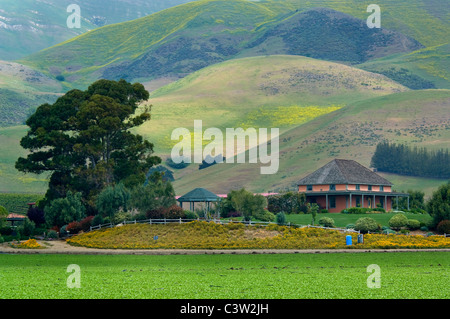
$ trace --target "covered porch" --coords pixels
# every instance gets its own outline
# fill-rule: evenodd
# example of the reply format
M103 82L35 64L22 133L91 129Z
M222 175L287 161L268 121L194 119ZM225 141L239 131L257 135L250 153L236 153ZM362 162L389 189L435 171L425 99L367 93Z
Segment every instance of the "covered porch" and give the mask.
M352 207L371 208L381 207L387 211L394 209L398 209L398 201L400 197L407 197L408 208L409 210L409 194L393 192L380 192L348 191L330 191L326 192L320 191L322 192L306 192L305 194L308 202L313 203L317 203L321 209L326 209L330 212L340 212L345 209Z

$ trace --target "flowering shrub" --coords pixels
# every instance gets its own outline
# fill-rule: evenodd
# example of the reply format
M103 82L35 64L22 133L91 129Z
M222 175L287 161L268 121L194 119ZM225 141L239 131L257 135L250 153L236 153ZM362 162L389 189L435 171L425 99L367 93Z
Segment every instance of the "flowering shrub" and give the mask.
M23 242L18 245L17 244L17 248L34 249L38 249L43 247L34 239L29 239L24 242Z
M94 248L123 249L267 249L318 249L377 248L450 248L450 239L442 236L432 236L428 237L418 236L390 235L375 234L365 235L364 243L347 246L345 237L349 234L336 231L317 228L295 228L271 224L265 227L246 226L240 223L232 223L224 225L202 221L194 221L186 224L172 224L162 225L136 224L99 230L72 237L66 241L71 245ZM353 242L357 242L356 234L352 234ZM154 236L158 236L158 240L153 240Z

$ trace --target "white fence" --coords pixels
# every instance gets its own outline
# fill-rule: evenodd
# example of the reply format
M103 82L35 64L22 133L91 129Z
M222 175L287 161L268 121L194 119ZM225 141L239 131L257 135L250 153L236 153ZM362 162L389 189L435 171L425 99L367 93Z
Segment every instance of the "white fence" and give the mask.
M150 219L144 220L124 221L118 224L109 223L90 227L90 231L97 230L103 228L109 228L131 224L163 224L176 223L180 224L187 223L195 221L203 221L212 222L224 225L231 223L241 223L245 225L252 226L260 226L265 227L269 225L274 225L278 224L273 222L249 221L241 221L229 220L213 219L209 220L201 219L167 219ZM352 229L338 228L318 226L306 225L298 225L289 223L283 225L288 227L295 226L301 228L307 227L308 228L314 228L327 229L360 234L360 232Z

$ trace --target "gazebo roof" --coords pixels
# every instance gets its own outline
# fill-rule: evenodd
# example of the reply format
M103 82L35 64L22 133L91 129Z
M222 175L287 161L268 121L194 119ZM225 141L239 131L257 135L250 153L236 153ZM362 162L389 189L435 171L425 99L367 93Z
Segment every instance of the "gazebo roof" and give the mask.
M23 220L27 217L26 216L19 214L14 213L10 213L7 217L7 221L18 221Z
M213 193L203 188L197 188L193 190L182 196L178 198L178 202L215 202L220 200L220 197Z

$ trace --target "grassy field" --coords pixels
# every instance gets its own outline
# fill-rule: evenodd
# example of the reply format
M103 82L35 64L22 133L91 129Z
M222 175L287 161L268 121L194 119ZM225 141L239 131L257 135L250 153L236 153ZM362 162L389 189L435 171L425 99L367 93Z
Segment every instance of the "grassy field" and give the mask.
M425 299L448 298L450 292L448 283L450 274L450 254L437 252L413 252L409 253L356 253L334 254L248 255L196 255L174 256L91 255L0 255L0 299L25 298L56 299L220 299L358 299ZM368 288L367 279L372 273L367 271L367 267L373 264L380 266L381 288L375 289ZM70 274L67 269L73 263L80 267L80 289L71 289L66 286Z
M327 217L332 218L335 222L335 226L340 228L344 228L347 224L354 224L360 218L365 217L369 217L374 219L382 226L389 226L389 221L396 213L369 214L351 214L331 213L326 214L318 214L316 218L316 224L321 217ZM302 225L306 225L311 224L311 215L307 214L292 214L290 215L286 215L287 221L296 224ZM417 214L405 213L408 219L415 219L426 224L432 220L431 216L427 214Z

